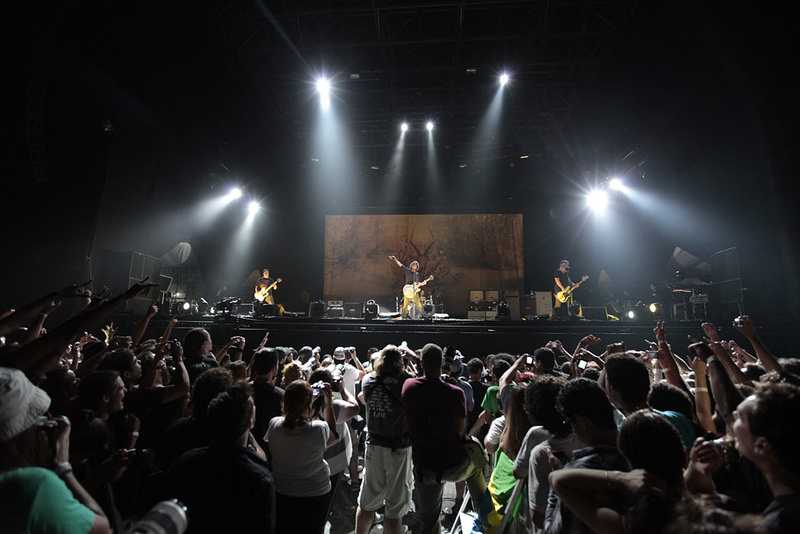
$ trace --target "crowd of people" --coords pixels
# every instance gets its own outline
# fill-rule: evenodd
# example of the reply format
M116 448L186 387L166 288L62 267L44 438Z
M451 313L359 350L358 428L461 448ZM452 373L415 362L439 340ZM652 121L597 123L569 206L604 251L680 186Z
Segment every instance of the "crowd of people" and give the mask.
M660 532L796 532L800 527L800 360L775 357L762 341L750 316L737 317L732 324L751 347L719 338L719 328L707 322L685 348L668 345L665 322L654 325L655 341L637 350L587 334L572 351L556 339L528 354L464 355L457 348L429 343L415 349L402 343L370 348L362 362L354 347L337 347L328 355L319 347L270 347L268 332L254 350L245 352L245 337L234 336L216 348L207 330L193 327L178 341L171 334L178 321L173 318L159 337L145 338L158 307L152 304L131 333L119 333L111 323L94 335L87 333L124 301L146 292L152 285L140 282L120 296L92 295L87 284L65 287L0 316L0 505L4 532L125 532L160 500L176 499L185 506L189 533L323 533L331 516L331 504L342 487L358 493L353 530L367 534L377 521L388 534L407 531L413 510L413 532L440 534L443 512L456 516L465 532ZM69 297L77 303L70 320L44 331L46 317ZM455 484L456 505L443 511L443 492L447 484Z

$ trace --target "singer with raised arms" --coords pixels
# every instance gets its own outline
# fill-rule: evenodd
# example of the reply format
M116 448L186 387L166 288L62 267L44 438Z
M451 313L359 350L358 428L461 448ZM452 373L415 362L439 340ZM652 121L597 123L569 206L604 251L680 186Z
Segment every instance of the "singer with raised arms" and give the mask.
M397 266L403 269L405 277L405 284L403 288L403 299L402 314L404 318L417 319L421 317L422 311L422 305L419 292L422 287L434 278L431 276L420 282L419 262L415 260L410 263L410 266L406 266L394 256L389 256L389 259L393 260Z

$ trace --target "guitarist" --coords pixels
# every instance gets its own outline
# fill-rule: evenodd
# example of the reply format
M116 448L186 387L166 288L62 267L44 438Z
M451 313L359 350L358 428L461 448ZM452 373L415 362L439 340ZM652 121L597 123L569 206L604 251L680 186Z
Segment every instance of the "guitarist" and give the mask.
M425 282L420 283L419 262L415 260L410 263L410 266L406 266L399 261L395 256L389 256L389 259L393 260L397 266L403 269L405 277L405 285L411 285L416 289L422 286ZM404 296L402 312L404 318L418 318L422 312L422 305L418 289L410 298L404 291ZM413 303L413 307L409 308L409 303Z
M554 293L556 294L562 291L565 291L574 285L569 275L569 261L564 259L559 263L559 268L554 271L554 278L555 282ZM558 298L554 298L555 302L553 312L553 317L567 317L569 314L569 306L572 302L572 295L570 294L566 303L561 302ZM563 304L565 309L561 310L562 305Z
M273 291L277 286L281 279L275 280L270 278L270 270L265 268L262 272L262 277L257 280L254 291L254 297L259 304L257 305L256 315L260 316L265 314L269 307L274 306L275 303L273 295Z

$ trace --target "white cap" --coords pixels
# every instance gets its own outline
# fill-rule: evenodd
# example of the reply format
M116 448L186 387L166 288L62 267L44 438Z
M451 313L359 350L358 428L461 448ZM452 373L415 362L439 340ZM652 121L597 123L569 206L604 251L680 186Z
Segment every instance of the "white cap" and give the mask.
M7 441L22 433L33 425L37 417L45 413L50 405L51 401L47 393L32 384L22 371L12 368L0 367L0 441Z

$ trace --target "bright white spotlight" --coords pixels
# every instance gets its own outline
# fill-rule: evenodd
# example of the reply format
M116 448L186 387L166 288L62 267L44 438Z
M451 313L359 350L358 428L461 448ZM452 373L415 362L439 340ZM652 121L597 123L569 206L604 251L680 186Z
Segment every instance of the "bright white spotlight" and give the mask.
M501 86L504 86L509 82L510 78L508 74L506 73L502 73L499 79Z
M260 206L258 202L254 200L249 203L248 208L248 216L252 217L253 216L260 210Z
M316 84L317 89L320 94L320 103L323 109L327 109L330 105L330 83L325 77L319 77Z
M618 178L612 178L609 182L609 187L610 189L618 191L618 190L622 190L624 186L623 185L622 181Z
M401 132L405 133L406 132L407 132L409 128L408 123L405 122L401 124Z
M630 319L635 319L636 317L636 315L634 311L633 310L629 310L626 315Z
M232 190L221 199L223 205L231 202L241 197L242 193L241 189L237 188L233 188Z
M597 213L600 213L604 211L608 200L606 192L601 190L594 190L587 195L587 204L591 209Z
M429 132L433 130L434 126L433 122L432 121L428 121L426 124L426 128Z

